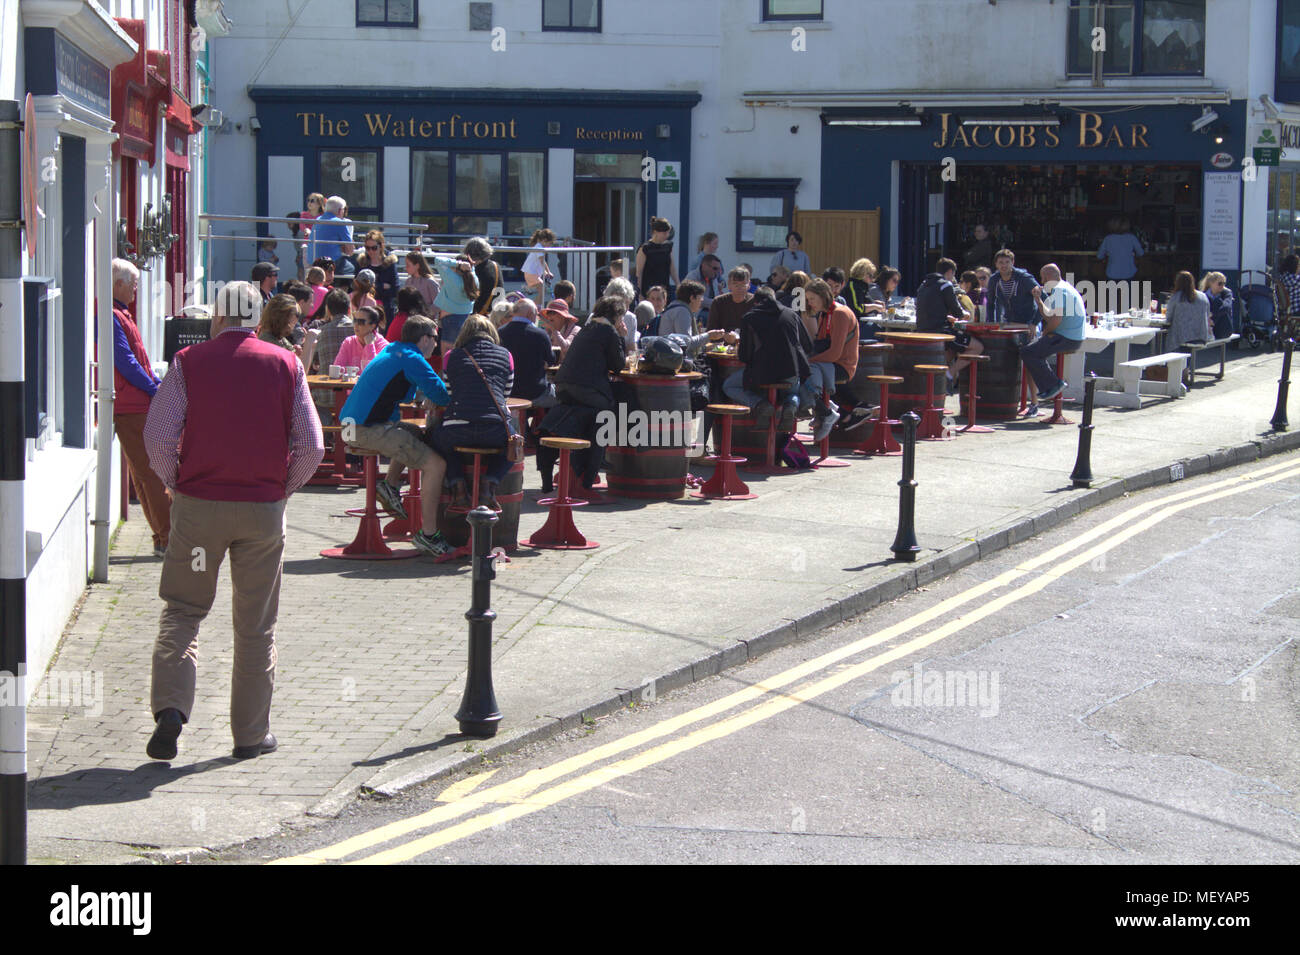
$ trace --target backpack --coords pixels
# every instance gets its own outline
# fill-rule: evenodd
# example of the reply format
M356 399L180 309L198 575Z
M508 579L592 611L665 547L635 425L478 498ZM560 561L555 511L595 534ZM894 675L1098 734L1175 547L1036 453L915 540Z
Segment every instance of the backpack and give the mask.
M802 443L792 434L779 456L779 463L785 467L796 470L815 469L814 465Z

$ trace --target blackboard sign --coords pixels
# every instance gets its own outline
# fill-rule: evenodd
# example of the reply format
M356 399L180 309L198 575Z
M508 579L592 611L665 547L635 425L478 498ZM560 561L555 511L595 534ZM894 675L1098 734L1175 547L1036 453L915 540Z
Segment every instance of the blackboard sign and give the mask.
M165 322L164 343L164 360L170 364L177 352L186 347L209 339L211 319L205 318L170 318Z

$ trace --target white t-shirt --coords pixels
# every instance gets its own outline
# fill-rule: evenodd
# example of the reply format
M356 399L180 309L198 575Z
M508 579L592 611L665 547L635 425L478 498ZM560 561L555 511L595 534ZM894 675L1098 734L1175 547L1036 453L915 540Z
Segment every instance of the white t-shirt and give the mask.
M1046 298L1046 304L1049 310L1062 316L1061 320L1054 330L1056 334L1074 341L1082 341L1085 337L1085 326L1087 315L1085 302L1075 287L1064 281L1058 281Z
M545 252L533 251L526 259L522 267L523 273L539 277L543 277L548 271ZM545 248L540 242L531 247L535 250L541 250Z

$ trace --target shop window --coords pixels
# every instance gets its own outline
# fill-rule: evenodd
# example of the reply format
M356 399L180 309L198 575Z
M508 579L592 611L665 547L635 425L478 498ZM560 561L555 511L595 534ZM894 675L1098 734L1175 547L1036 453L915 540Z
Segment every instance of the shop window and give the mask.
M1281 102L1300 102L1300 0L1278 0L1277 19L1278 24L1275 83L1275 99Z
M602 28L602 0L542 0L542 30L547 31L567 31L600 32Z
M545 207L545 154L541 152L483 152L428 150L413 150L412 155L412 221L426 223L432 236L506 235L526 237L542 226Z
M1297 249L1300 238L1300 204L1296 200L1296 175L1294 167L1280 167L1272 171L1269 193L1267 252L1267 261L1276 266L1286 256Z
M823 20L824 6L823 0L762 0L762 21L798 20Z
M380 156L378 150L321 150L319 154L319 191L326 196L338 195L348 203L348 216L353 219L379 219Z
M1071 0L1068 12L1068 72L1073 75L1092 74L1095 70L1104 75L1200 75L1204 72L1205 44L1205 0L1118 0L1114 2L1095 2L1091 0Z
M51 337L53 322L50 303L52 296L48 279L25 277L23 281L24 309L24 386L25 392L24 415L24 436L37 442L38 447L46 441L53 424L50 414L50 395L52 378Z
M418 27L418 0L357 0L356 9L356 26L383 26Z
M736 189L736 247L738 251L778 251L786 247L786 237L792 226L795 192L799 179L750 179L728 178L728 182Z

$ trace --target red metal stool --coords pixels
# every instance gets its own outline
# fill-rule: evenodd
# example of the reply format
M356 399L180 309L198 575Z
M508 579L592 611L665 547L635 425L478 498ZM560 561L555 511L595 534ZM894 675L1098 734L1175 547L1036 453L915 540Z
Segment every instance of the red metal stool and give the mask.
M1072 420L1065 417L1063 413L1063 393L1057 395L1053 402L1053 413L1049 416L1044 416L1038 420L1049 425L1060 424L1072 424ZM1066 354L1059 351L1056 355L1056 375L1059 379L1064 380L1064 369Z
M1029 408L1029 384L1031 376L1028 371L1028 368L1022 361L1020 370L1021 376L1021 380L1020 397L1017 412L1017 416L1023 415Z
M952 435L946 434L943 426L944 408L941 404L936 407L935 394L935 382L936 376L947 373L948 368L944 365L921 364L914 366L914 370L927 375L927 398L920 425L917 432L918 439L935 441L952 440Z
M389 548L384 541L376 500L376 482L378 477L377 452L353 448L352 453L362 455L364 459L364 470L366 485L366 504L356 536L350 544L344 547L328 548L320 551L321 556L329 558L367 560L384 560L403 559L416 556L418 552L409 548L395 549Z
M983 354L964 353L958 357L969 361L968 380L968 387L967 424L957 432L960 433L993 433L994 429L976 424L977 414L978 393L977 372L979 364L990 360L990 356Z
M881 404L874 422L871 435L865 442L854 447L855 454L893 456L902 454L901 446L892 434L891 427L901 423L897 420L888 418L889 396L890 385L900 383L904 380L902 376L882 375L870 375L867 380L881 385Z
M853 462L837 457L830 457L830 437L829 433L819 443L819 457L812 462L815 467L819 468L850 467ZM841 385L847 383L848 377L836 377L836 384ZM832 394L823 388L823 399L829 403Z
M331 455L320 464L317 470L307 483L311 486L363 486L365 482L364 469L360 472L347 463L345 445L341 435L344 426L336 424L321 425L323 433L331 437L333 446Z
M791 386L787 383L759 385L765 390L768 403L772 406L772 415L768 423L766 441L765 460L760 464L750 463L747 458L743 466L749 470L755 470L769 474L778 474L786 470L776 463L776 445L777 425L780 414L780 410L777 404L778 391L791 391Z
M468 507L453 505L446 506L446 514L465 514L477 507L483 473L483 457L502 453L501 449L469 447L462 446L453 448L459 454L472 456L471 473L471 486L469 494L470 503ZM435 559L435 563L443 563L472 557L472 534L470 539L464 544ZM502 550L496 557L508 563L509 559ZM499 505L495 510L499 513L501 509Z
M558 484L556 497L542 499L537 503L549 506L550 510L546 524L521 544L530 547L567 550L592 549L599 546L598 542L590 541L577 529L572 517L572 508L585 505L587 501L571 497L570 492L573 473L570 464L570 453L574 450L582 450L590 447L591 442L584 439L542 437L539 442L543 446L554 448L560 451Z
M697 491L692 492L691 496L698 499L717 498L728 500L748 500L757 498L741 480L736 470L736 465L745 463L746 458L732 456L731 446L733 416L749 414L750 409L743 405L711 404L707 409L721 420L720 446L716 457L716 471Z

